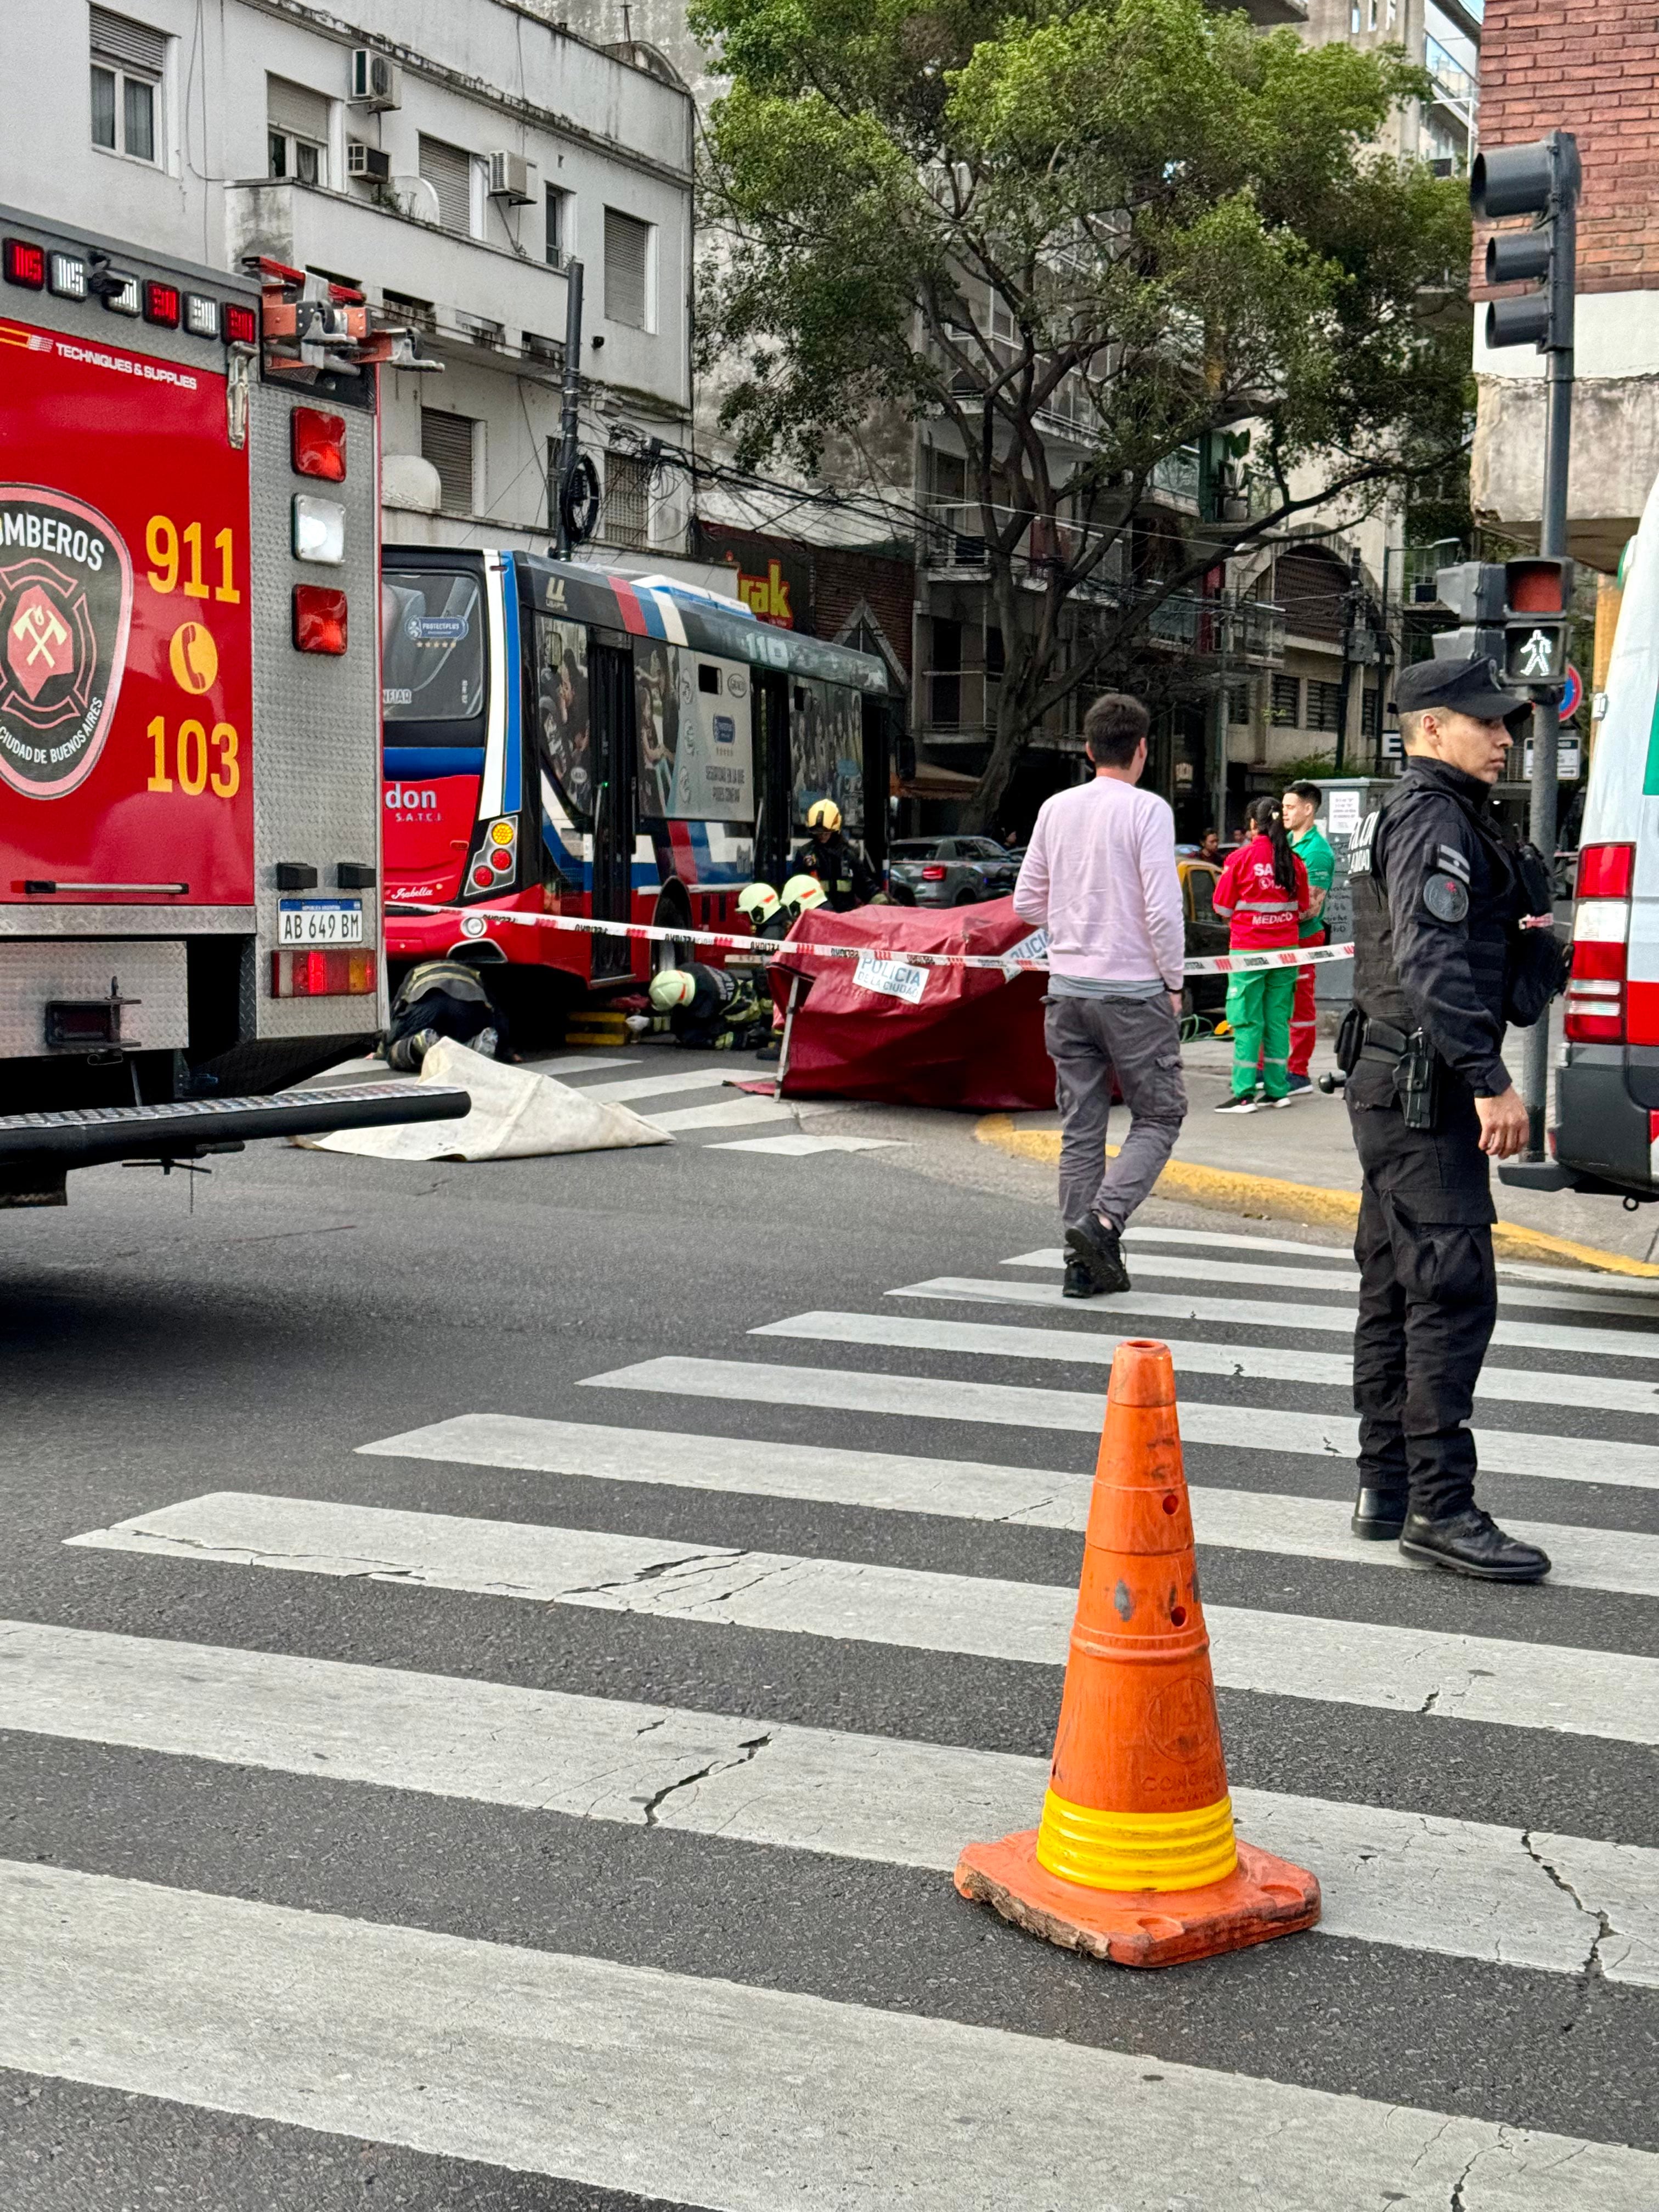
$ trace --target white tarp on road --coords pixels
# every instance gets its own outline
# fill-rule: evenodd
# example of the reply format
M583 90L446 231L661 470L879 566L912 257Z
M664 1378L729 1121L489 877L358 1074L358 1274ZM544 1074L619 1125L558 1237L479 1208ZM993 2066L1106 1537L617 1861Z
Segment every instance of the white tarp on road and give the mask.
M672 1143L672 1136L623 1105L591 1097L548 1076L495 1063L450 1040L441 1038L427 1052L420 1079L464 1088L471 1098L471 1110L463 1119L350 1130L294 1140L309 1148L410 1162L476 1162Z

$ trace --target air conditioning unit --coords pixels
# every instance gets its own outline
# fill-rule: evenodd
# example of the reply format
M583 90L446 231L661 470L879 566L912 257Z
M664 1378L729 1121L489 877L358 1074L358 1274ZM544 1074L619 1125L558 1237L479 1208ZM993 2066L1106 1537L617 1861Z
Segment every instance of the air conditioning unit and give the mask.
M372 113L401 106L401 67L390 58L371 48L356 48L350 52L350 100Z
M530 204L535 198L538 173L537 166L520 154L504 150L493 152L489 156L489 195L510 205Z
M349 177L380 184L386 183L391 177L390 157L385 151L353 139L347 144L347 170Z

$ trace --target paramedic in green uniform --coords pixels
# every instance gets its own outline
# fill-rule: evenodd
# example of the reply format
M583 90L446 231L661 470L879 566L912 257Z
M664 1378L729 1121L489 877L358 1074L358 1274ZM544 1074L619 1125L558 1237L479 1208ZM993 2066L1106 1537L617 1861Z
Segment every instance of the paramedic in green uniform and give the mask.
M1291 783L1281 796L1280 812L1294 854L1303 863L1308 880L1311 911L1298 929L1298 944L1304 946L1326 944L1329 935L1322 914L1334 877L1335 860L1332 848L1314 823L1323 798L1321 787L1309 781ZM1291 1023L1288 1085L1291 1093L1310 1090L1310 1066L1316 1033L1315 995L1316 967L1311 963L1298 969Z

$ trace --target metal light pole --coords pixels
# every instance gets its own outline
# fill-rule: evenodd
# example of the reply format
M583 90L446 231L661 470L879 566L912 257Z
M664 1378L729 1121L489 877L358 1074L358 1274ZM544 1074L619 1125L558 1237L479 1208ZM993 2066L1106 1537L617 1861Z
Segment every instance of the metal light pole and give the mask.
M1564 556L1567 553L1567 504L1574 368L1576 270L1576 204L1580 171L1575 138L1558 130L1548 136L1553 172L1548 218L1553 239L1548 279L1549 330L1546 345L1547 404L1540 542L1540 555ZM1534 762L1528 834L1553 878L1558 816L1559 695L1554 691L1534 699L1532 714ZM1528 1159L1545 1160L1551 1023L1547 1013L1526 1033L1522 1091L1528 1114Z
M583 310L583 263L578 258L567 264L567 313L562 364L561 438L558 463L550 486L550 526L557 557L568 557L571 550L564 513L564 495L578 456L580 383Z
M1539 553L1564 561L1567 544L1567 498L1574 365L1577 198L1583 178L1575 137L1558 129L1540 141L1517 147L1486 149L1476 158L1470 173L1470 208L1478 221L1527 214L1534 218L1530 230L1499 232L1487 240L1485 276L1489 286L1542 280L1540 290L1488 302L1485 335L1488 349L1532 343L1546 358L1546 421ZM1534 684L1529 836L1553 875L1558 802L1559 685ZM1523 1060L1522 1093L1528 1114L1528 1160L1545 1161L1550 1024L1546 1018L1528 1031ZM1561 641L1565 649L1565 584L1564 571Z

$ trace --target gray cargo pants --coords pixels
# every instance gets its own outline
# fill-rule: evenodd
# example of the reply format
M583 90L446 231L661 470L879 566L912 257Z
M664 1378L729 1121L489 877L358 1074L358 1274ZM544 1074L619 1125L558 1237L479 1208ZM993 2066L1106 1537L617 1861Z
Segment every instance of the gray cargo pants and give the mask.
M1056 1070L1056 1100L1062 1123L1059 1188L1061 1224L1069 1229L1097 1213L1121 1230L1148 1194L1172 1152L1188 1108L1176 1021L1167 995L1152 1000L1049 998L1045 1001L1045 1042ZM1104 1159L1114 1078L1131 1115L1128 1133L1115 1159Z

